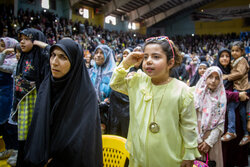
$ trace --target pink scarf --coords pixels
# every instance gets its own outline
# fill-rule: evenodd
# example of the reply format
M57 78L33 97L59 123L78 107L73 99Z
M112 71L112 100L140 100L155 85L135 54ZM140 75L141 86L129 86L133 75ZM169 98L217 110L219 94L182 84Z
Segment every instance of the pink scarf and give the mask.
M201 137L208 131L213 129L225 121L226 103L227 102L225 90L223 83L222 75L223 75L220 69L216 66L211 66L213 67L208 68L204 74L200 79L197 84L195 88L194 100L195 104L195 108L199 110L197 114L202 116L198 116L199 128L199 133ZM218 86L213 92L209 89L207 87L206 80L213 72L217 72L220 78L220 82Z

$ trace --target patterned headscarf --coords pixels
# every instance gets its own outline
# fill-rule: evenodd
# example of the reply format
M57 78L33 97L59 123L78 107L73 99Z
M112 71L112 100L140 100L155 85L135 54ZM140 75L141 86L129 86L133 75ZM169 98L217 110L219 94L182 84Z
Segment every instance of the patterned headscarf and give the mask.
M211 130L217 127L217 126L225 121L226 103L227 102L225 90L223 83L222 75L223 75L221 70L217 66L213 66L209 68L208 68L204 74L200 79L197 84L195 88L195 92L194 97L195 107L201 114L202 115L200 120L198 116L198 121L200 121L199 133L201 137L209 130ZM206 80L213 72L217 72L219 76L220 80L220 82L217 88L213 91L207 88Z
M3 37L5 38L0 38L5 44L5 49L10 48L14 48L15 46L18 42L16 39L7 37Z
M18 42L16 39L7 37L3 37L5 38L0 38L0 40L4 42L5 44L5 49L10 48L14 48L15 46ZM4 61L4 65L12 66L10 65L15 64L17 63L17 61L15 55L16 54L11 54L13 53L6 55L6 57Z
M95 63L93 68L90 70L90 74L91 80L95 88L100 101L102 101L109 96L111 89L109 86L110 79L112 75L113 71L116 66L112 49L107 46L108 45L98 45L95 50L94 53L98 50L96 49L101 49L103 53L105 58L104 62L105 63L100 66L99 66Z

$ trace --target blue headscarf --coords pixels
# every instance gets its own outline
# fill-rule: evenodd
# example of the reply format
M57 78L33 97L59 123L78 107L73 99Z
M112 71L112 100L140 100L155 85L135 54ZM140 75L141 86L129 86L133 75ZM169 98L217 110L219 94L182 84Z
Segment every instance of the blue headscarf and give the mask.
M114 70L114 69L116 66L112 49L110 48L106 45L98 45L95 50L94 53L98 50L96 49L101 49L104 55L104 63L100 66L99 66L95 63L93 68L90 71L90 77L93 84L97 93L99 101L104 101L104 99L109 97L111 89L109 85L110 79Z

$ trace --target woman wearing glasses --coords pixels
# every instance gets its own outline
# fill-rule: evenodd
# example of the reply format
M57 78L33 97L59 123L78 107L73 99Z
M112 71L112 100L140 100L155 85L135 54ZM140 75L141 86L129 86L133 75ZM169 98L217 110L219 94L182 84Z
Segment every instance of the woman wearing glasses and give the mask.
M197 149L197 135L195 130L196 126L196 116L191 92L186 84L173 78L169 77L170 70L175 66L181 63L181 59L178 50L174 45L166 36L161 37L154 37L147 39L144 49L144 53L134 52L130 53L126 59L116 68L112 76L110 84L111 88L129 96L130 104L130 120L128 136L126 147L130 154L130 166L151 166L158 167L163 166L180 167L192 167L194 158L201 156ZM140 70L130 77L126 77L128 69L135 64L142 60L143 59L143 72Z

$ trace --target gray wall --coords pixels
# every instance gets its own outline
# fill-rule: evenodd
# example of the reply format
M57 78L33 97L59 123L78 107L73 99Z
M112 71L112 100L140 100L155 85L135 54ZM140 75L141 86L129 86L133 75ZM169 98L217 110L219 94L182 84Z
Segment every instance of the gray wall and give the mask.
M56 2L56 10L49 9L49 11L50 11L56 14L60 17L69 18L70 14L70 5L68 0L62 0L58 1L58 0ZM44 9L41 6L41 0L34 0L34 2L32 3L27 3L27 1L25 0L19 0L18 9L22 8L25 12L26 9L29 9L29 11L33 10L34 12L38 11L42 11Z
M172 36L179 35L194 34L195 32L195 24L193 20L192 22L191 14L193 10L191 9L192 10L185 11L179 14L175 15L175 17L171 17L160 22L147 29L147 35L151 35L158 31L162 33L159 35L165 35L170 37Z

